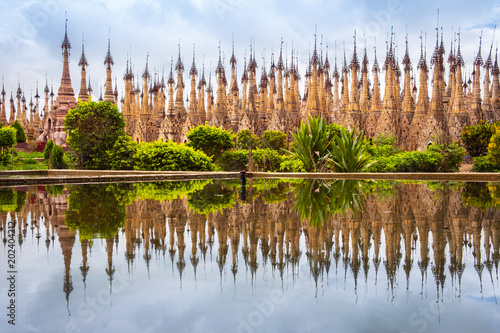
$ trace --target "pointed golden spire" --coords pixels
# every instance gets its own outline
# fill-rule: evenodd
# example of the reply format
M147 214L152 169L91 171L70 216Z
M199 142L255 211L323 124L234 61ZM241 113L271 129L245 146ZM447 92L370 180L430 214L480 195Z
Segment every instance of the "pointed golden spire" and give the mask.
M82 32L82 54L79 61L78 65L81 66L81 81L80 90L78 98L81 101L88 101L88 93L86 81L86 71L85 67L89 65L88 64L85 54L84 49L84 36Z
M113 58L110 51L110 35L108 38L108 48L107 53L105 57L104 63L106 66L107 77L106 79L104 97L104 101L110 102L114 103L113 89L112 84L112 77L111 79L112 74L111 67L114 63ZM110 34L110 29L109 31L109 36Z

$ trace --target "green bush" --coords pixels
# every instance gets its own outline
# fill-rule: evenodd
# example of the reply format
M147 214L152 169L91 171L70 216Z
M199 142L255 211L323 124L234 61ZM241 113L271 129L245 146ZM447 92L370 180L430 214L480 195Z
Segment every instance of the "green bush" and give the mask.
M64 154L62 147L55 144L54 144L52 148L52 156L51 161L53 170L54 169L65 169L68 167L67 166L63 158Z
M16 119L14 123L12 126L12 127L16 129L16 139L17 143L22 143L26 142L27 139L24 131L22 127Z
M441 144L433 144L428 147L426 151L439 153L442 157L442 161L437 170L439 172L458 172L460 165L463 160L465 153L463 148L457 143L454 143L449 145Z
M246 170L248 165L248 150L238 150L234 151L226 151L218 158L216 162L219 167L224 171L237 171Z
M142 143L138 145L135 156L136 162L134 168L136 170L169 171L210 171L214 170L214 166L208 156L204 153L182 144L179 145L171 142L166 142L156 141L149 143Z
M300 160L296 159L289 155L286 155L282 156L282 161L280 165L280 171L289 172L306 172L306 171L303 164Z
M474 157L482 156L486 155L488 149L488 145L492 136L496 130L496 126L492 124L488 124L486 121L482 120L479 124L475 125L467 126L462 130L461 139L466 150L469 156Z
M275 150L271 149L256 149L252 151L254 162L255 171L268 171L275 172L280 170L280 166L284 158Z
M138 143L132 140L131 136L125 135L119 137L111 149L107 151L108 158L110 162L110 168L113 170L133 170L136 162L135 157L138 147Z
M236 148L241 150L242 149L248 149L250 145L253 149L259 147L262 143L256 135L252 133L249 129L247 129L239 132L238 131L236 142Z
M10 126L6 126L8 127L4 127L0 128L0 147L2 150L7 149L15 145L17 141L17 139L16 135L17 131L14 127Z
M495 132L491 137L489 143L487 147L487 157L488 161L494 164L500 164L500 130L498 127Z
M438 153L430 151L412 151L410 152L404 152L391 156L377 158L375 163L368 168L368 172L436 172L438 171L443 159L442 155Z
M265 148L268 148L274 150L279 151L282 149L286 148L286 134L280 131L268 130L263 133L262 138L262 143Z
M474 162L471 172L500 172L500 164L497 164L490 162L486 156L480 156L473 158Z
M186 145L195 149L202 151L214 161L225 151L233 147L235 142L233 142L235 135L229 130L225 130L216 127L204 125L200 125L191 129L187 135L189 141Z

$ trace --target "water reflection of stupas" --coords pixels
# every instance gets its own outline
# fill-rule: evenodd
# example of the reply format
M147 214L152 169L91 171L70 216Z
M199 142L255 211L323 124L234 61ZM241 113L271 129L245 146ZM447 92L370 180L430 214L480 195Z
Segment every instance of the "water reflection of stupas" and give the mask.
M136 261L144 261L148 270L152 261L168 259L173 273L177 271L181 289L186 270L192 270L196 279L205 262L213 260L219 269L221 288L223 288L223 274L231 274L234 283L246 273L252 285L267 267L271 267L273 279L282 284L284 279L298 277L300 259L307 261L310 275L317 287L319 282L334 275L340 278L353 279L355 295L359 283L366 282L370 274L375 275L375 284L385 270L389 298L394 300L398 281L405 281L407 293L410 287L411 272L417 270L421 278L421 290L428 284L427 275L433 278L438 299L446 285L452 284L458 292L454 297L461 297L461 278L465 270L474 270L482 291L483 273L487 272L493 282L494 274L498 280L498 267L500 256L500 211L493 208L481 209L464 204L461 192L445 187L430 188L427 184L397 184L387 195L373 194L367 195L362 212L330 215L323 226L314 226L300 219L293 207L293 192L286 193L282 201L269 201L261 194L250 194L246 202L238 201L238 190L234 188L234 201L232 207L204 214L198 213L189 207L188 199L180 197L172 200L134 199L126 205L126 217L119 232L106 238L107 266L91 269L104 269L108 275L111 289L117 258L122 255L128 264L128 273L133 274ZM4 246L6 242L6 222L17 215L17 230L19 247L28 236L39 243L44 237L47 250L59 241L64 259L63 289L67 301L73 288L75 273L70 271L72 253L78 233L66 226L65 217L68 207L68 190L54 192L29 188L22 209L17 213L0 213ZM87 256L93 239L83 239L79 234L82 251L82 262L79 266L84 285L92 283L86 276L90 269ZM125 253L118 253L118 242L125 242ZM465 256L472 255L473 267L467 267Z

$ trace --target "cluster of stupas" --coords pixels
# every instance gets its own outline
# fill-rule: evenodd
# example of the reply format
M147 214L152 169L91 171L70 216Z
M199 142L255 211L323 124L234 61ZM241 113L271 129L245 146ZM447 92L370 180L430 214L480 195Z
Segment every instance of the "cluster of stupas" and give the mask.
M321 115L327 122L363 130L368 137L373 138L380 133L395 135L400 146L408 150L422 150L432 141L452 142L458 140L464 127L485 120L491 123L500 120L499 68L496 54L493 62L491 46L486 62L482 60L480 39L478 53L474 60L474 69L468 82L462 72L465 63L461 54L459 32L458 43L452 43L446 62L442 31L436 30L436 44L428 66L425 50L421 42L420 58L417 65L418 80L413 76L407 38L404 56L400 64L396 54L392 31L383 64L379 65L376 54L370 67L365 46L361 62L357 52L355 35L351 60L347 61L344 53L342 68L338 69L336 57L332 71L327 53L317 52L316 42L305 74L303 90L299 89L300 77L297 58L293 50L290 64L284 60L281 46L277 64L272 58L268 69L264 60L258 79L255 51L250 50L249 62L245 61L243 74L238 78L236 72L237 60L233 48L230 60L231 74L228 82L219 47L219 60L215 71L217 86L213 86L210 74L207 85L204 66L199 76L193 50L193 61L189 71L190 85L188 98L184 100L184 66L180 54L174 67L172 61L167 79L162 75L151 76L147 60L141 79L133 72L131 63L127 59L127 68L124 76L125 86L124 96L119 99L116 82L113 90L112 69L114 63L109 44L104 63L107 71L103 100L113 103L120 107L126 121L126 129L135 141L171 140L175 142L185 142L187 134L192 127L204 124L230 129L235 133L247 129L260 136L265 130L277 130L287 133L296 129L301 121L307 121L308 117ZM38 87L34 102L29 102L29 109L19 86L16 96L17 106L11 94L11 112L26 130L30 139L45 141L52 139L58 144L64 144L66 136L63 129L64 116L78 104L71 83L68 58L70 46L66 31L62 47L64 57L62 78L57 97L45 86L45 102L42 119L40 115ZM92 90L86 79L87 60L82 44L82 53L78 64L81 68L81 80L78 101L89 101ZM0 121L7 125L5 108L7 102L3 88ZM385 75L383 92L379 76L383 70ZM483 93L481 93L481 75L483 75ZM28 123L25 112L29 112L31 118ZM429 99L429 83L433 84Z

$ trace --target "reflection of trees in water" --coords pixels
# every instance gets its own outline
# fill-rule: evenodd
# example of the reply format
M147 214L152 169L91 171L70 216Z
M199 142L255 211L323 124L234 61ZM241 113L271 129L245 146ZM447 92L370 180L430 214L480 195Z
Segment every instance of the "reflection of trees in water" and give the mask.
M294 282L298 277L299 264L306 259L312 279L320 286L321 279L328 279L333 273L353 282L355 293L358 288L358 280L364 276L365 285L372 285L369 277L387 282L387 292L390 300L397 296L398 282L406 280L407 292L413 279L421 280L421 291L427 283L427 274L439 290L452 283L460 290L463 273L470 273L481 283L484 274L498 276L500 237L500 213L495 208L473 206L474 201L462 199L477 193L476 197L485 196L487 190L492 199L496 184L479 185L479 191L463 194L470 186L461 183L452 189L441 184L412 183L408 184L341 180L306 180L289 182L262 181L252 188L253 198L244 203L236 200L239 182L214 184L204 191L193 185L158 186L144 185L138 190L137 184L76 186L70 196L65 222L79 228L83 235L88 234L90 238L79 237L83 247L90 246L90 239L99 234L109 240L108 256L113 255L112 239L127 244L123 262L134 268L137 259L153 266L156 260L171 256L172 271L178 271L180 279L186 279L185 270L209 272L205 266L206 261L216 262L220 275L232 272L235 283L247 275L250 284L271 267L273 278ZM204 193L217 197L218 188L234 202L229 208L199 214L191 208L189 200L194 194L201 203ZM164 192L170 189L174 192L188 191L187 195L171 200ZM109 260L106 268L111 282L116 264L116 258L113 266ZM86 261L80 265L84 283L89 268ZM105 207L112 207L111 212L120 211L128 214L103 215ZM77 214L84 211L87 221L79 220ZM98 220L112 222L109 230ZM30 209L31 205L25 205L21 214ZM221 278L222 288L226 280ZM122 228L123 233L115 234Z

